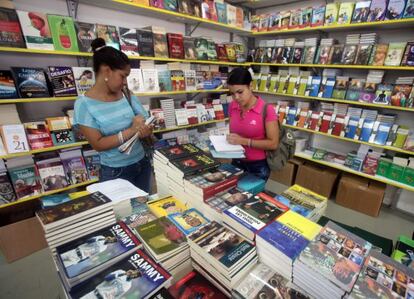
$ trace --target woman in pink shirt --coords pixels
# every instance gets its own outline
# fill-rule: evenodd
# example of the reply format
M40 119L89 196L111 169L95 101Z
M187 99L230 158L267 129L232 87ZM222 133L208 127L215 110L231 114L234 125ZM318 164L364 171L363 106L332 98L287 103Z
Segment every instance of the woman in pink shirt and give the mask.
M262 98L253 94L251 85L252 77L249 71L243 68L235 68L229 75L227 83L233 99L229 107L230 127L230 133L227 138L228 142L232 144L238 144L244 146L246 159L234 159L233 164L267 181L270 174L270 170L266 160L266 150L273 150L278 147L279 139L279 131L277 117L274 109L272 105L267 105L266 118L263 122L263 111L266 103Z

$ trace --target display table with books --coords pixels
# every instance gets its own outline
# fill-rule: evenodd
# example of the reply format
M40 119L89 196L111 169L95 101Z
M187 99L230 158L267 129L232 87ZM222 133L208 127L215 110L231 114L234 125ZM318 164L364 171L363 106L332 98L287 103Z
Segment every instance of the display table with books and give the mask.
M83 197L50 207L38 212L38 217L43 225L63 287L69 298L180 298L184 294L191 296L199 295L214 298L260 298L269 296L275 298L366 298L380 293L385 298L411 298L414 291L414 268L407 258L414 247L408 238L402 238L393 259L382 253L381 249L346 229L323 217L327 199L296 184L279 194L267 191L259 178L255 179L230 165L220 163L193 145L187 144L164 147L155 152L155 174L164 180L158 182L166 193L162 196L143 194L133 188L111 192L115 187L112 181L92 185ZM62 242L50 240L54 235L62 237ZM183 161L192 161L184 166ZM93 224L93 229L85 229ZM318 219L323 225L317 224Z

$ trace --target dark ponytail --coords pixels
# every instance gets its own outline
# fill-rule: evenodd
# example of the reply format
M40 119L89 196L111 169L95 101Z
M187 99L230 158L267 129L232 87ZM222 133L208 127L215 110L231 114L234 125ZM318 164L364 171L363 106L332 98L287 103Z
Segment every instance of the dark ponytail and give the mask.
M248 69L239 67L232 70L229 74L227 82L228 85L249 85L252 81L252 76L249 70Z
M121 70L130 65L130 61L126 54L110 46L106 46L105 40L101 38L97 38L92 41L91 45L93 53L93 69L96 74L99 70L101 65L105 65L109 66L111 70Z

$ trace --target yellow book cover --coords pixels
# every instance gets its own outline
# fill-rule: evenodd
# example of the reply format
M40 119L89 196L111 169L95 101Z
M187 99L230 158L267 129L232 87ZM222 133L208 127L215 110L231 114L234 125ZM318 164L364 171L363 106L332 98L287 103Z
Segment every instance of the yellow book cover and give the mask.
M151 212L157 217L167 216L174 213L180 213L185 211L188 209L186 205L179 200L172 196L161 199L151 201L147 203L147 204Z
M297 76L292 75L289 79L287 91L286 93L289 94L293 94L294 92L295 87L297 79Z
M267 74L262 74L261 77L260 82L259 91L268 91L268 85L269 75Z
M293 194L300 198L305 199L307 201L315 203L315 205L318 205L323 203L327 201L327 197L323 196L303 187L299 185L296 184L290 187L285 191L283 193Z
M125 1L130 2L136 4L142 5L149 6L149 1L147 0L127 0Z
M293 211L289 210L279 217L277 221L297 232L306 238L306 239L311 240L320 232L321 226L314 222L308 219Z

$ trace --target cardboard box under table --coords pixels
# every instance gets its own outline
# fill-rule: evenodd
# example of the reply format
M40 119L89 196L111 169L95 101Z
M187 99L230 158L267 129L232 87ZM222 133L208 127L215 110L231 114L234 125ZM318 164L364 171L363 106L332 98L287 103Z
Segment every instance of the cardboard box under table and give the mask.
M278 171L272 171L270 175L270 179L271 179L287 186L291 186L294 184L299 165L303 163L301 160L295 159L290 159L287 164L282 170Z

